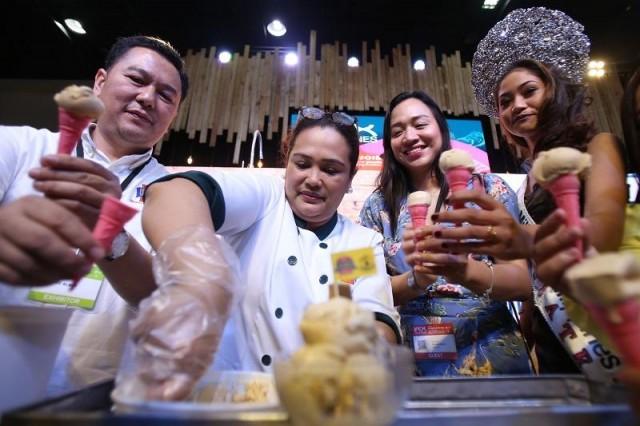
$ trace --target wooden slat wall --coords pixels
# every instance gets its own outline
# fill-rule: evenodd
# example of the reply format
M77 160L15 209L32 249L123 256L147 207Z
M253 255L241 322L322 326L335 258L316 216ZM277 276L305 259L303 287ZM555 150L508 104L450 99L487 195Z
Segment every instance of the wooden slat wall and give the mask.
M424 90L432 96L445 112L454 116L468 114L479 115L480 109L475 100L470 83L471 75L471 63L462 63L459 50L450 55L442 54L440 64L436 64L436 49L432 46L424 52L425 71L414 71L410 45L398 45L391 50L390 55L382 54L378 39L372 44L362 41L359 68L347 67L347 45L337 41L332 44L317 45L317 33L311 30L308 47L300 41L295 48L300 60L296 67L288 67L283 62L285 51L277 49L273 52L250 55L250 46L245 46L242 54L235 53L228 64L220 64L216 57L216 47L188 51L184 58L191 85L189 96L182 105L172 128L176 131L185 130L190 138L214 146L217 137L226 132L225 142L234 144L234 163L238 163L241 145L257 129L266 133L266 138L271 139L274 133L286 134L288 130L288 114L290 109L313 105L328 109L356 111L384 111L389 101L399 92L409 90ZM621 134L618 113L622 88L613 71L606 77L591 84L590 94L593 100L590 111L599 130Z

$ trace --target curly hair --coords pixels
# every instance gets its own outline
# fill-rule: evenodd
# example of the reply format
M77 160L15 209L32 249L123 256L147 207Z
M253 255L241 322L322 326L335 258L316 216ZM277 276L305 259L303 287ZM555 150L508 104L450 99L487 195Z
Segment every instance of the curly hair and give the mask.
M536 143L533 151L528 154L534 158L539 152L562 146L572 147L584 152L588 144L596 133L592 120L587 117L585 108L590 100L586 94L585 85L572 83L555 68L536 61L527 59L515 62L505 74L505 76L517 69L524 69L532 73L542 80L546 88L543 104L538 115L539 119L535 136ZM524 148L529 148L523 138L509 132L501 120L501 128L506 140L515 143ZM499 83L494 92L495 102L499 109L498 95Z
M406 170L397 160L394 156L391 147L391 115L396 106L408 99L417 99L426 105L434 116L442 137L442 146L440 152L436 155L432 164L431 171L440 186L440 196L443 200L448 192L446 180L438 166L439 159L442 152L451 149L450 134L446 119L440 108L434 100L423 91L414 91L410 92L403 92L395 96L391 101L384 120L383 137L383 144L384 152L382 169L378 175L376 190L382 194L389 216L392 233L394 236L402 200L411 190L411 180ZM442 200L437 203L441 204Z

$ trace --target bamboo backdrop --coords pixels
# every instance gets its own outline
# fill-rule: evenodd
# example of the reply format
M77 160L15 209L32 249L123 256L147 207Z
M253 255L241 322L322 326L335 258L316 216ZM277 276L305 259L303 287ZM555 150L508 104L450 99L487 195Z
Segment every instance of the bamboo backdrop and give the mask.
M270 140L275 133L287 134L289 109L312 105L330 109L357 111L384 111L388 103L397 93L407 90L424 90L432 96L446 114L456 116L468 114L479 115L480 109L474 98L470 82L471 66L469 62L462 63L459 50L450 55L442 54L437 66L436 49L432 46L424 52L426 68L423 72L413 70L411 48L409 44L395 46L389 55L382 53L377 39L371 47L366 41L362 42L359 68L347 67L347 45L339 42L320 45L319 59L317 53L316 31L311 31L308 46L298 41L296 48L299 61L297 66L291 67L284 64L283 51L259 52L250 57L250 47L246 44L242 53L235 53L229 63L223 64L217 60L216 47L188 51L185 57L186 69L191 83L190 94L181 107L171 130L185 130L190 138L214 147L217 139L226 131L226 143L235 143L233 162L238 165L241 146L257 128ZM594 118L600 129L620 134L617 113L622 88L615 86L614 78L604 78L593 91L593 106Z

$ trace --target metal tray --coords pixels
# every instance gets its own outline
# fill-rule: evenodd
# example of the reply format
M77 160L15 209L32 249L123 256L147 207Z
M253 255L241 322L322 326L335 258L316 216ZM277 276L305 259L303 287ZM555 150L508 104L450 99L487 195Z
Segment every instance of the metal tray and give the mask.
M605 399L620 400L625 394L613 388L603 388L589 383L580 376L508 376L510 377L428 379L416 378L411 391L411 399L399 413L394 426L432 425L445 426L454 425L459 426L489 424L493 426L510 425L539 425L622 426L639 424L627 405L613 401L603 404ZM2 425L13 426L56 426L60 425L149 426L181 425L192 426L219 425L263 425L276 426L289 424L286 413L280 412L238 413L233 418L219 419L173 417L169 415L133 414L119 414L112 412L110 394L113 389L113 381L106 381L76 392L6 413L2 419Z

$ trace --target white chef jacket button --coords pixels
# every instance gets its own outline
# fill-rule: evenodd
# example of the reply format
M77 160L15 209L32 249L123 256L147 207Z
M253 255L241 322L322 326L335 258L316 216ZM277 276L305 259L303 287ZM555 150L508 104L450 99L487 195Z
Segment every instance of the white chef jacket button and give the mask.
M275 314L276 318L280 319L283 315L283 310L281 308L277 308L275 311Z
M326 284L328 281L328 279L327 275L321 275L319 279L320 284Z
M263 355L261 359L262 364L265 366L269 366L271 363L271 357L268 355Z
M326 249L328 246L325 242L321 242L319 245L320 248Z
M292 266L296 265L297 261L297 258L294 256L289 256L287 260L288 264Z

